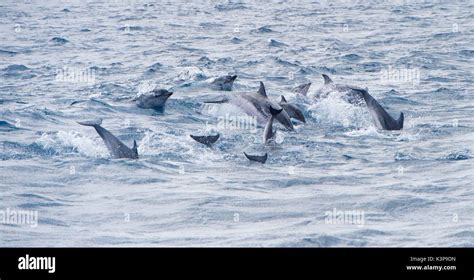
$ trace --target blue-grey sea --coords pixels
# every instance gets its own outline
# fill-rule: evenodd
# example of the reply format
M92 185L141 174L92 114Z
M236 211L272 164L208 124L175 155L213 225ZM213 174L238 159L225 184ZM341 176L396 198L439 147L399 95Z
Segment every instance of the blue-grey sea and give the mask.
M151 1L129 0L75 1L1 0L0 11L0 246L258 246L336 247L357 246L474 246L474 172L473 154L474 130L474 3L470 1L379 0L267 1ZM296 123L293 133L276 124L276 140L269 145L262 144L263 126L252 129L218 125L222 117L242 114L230 104L203 104L206 99L258 90L259 81L264 81L269 98L279 102L280 94L303 110L307 123ZM351 105L337 96L315 99L291 92L294 86L311 81L310 96L323 85L322 73L330 76L334 82L366 88L393 117L404 111L405 123L402 131L378 131L365 107ZM80 126L76 121L102 119L102 125L130 147L136 139L140 160L112 159L99 135L90 127ZM173 93L163 113L137 107L132 99L155 88L172 89ZM230 93L209 89L209 79L226 74L239 75ZM210 148L196 142L188 136L220 132L221 138ZM242 152L269 155L266 163L249 162ZM29 213L38 219L35 224L12 219L15 213Z

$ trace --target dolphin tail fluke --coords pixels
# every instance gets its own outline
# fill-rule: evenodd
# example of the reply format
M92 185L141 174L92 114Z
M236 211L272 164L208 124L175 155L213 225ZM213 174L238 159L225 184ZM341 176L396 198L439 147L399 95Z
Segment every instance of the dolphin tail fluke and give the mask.
M400 116L397 121L397 123L399 127L399 129L402 129L403 128L404 120L404 113L402 112L401 111Z
M274 109L274 108L270 106L270 107L269 109L272 116L276 116L280 113L282 112L283 108L279 109L280 110Z
M244 152L244 154L248 160L249 159L250 161L254 161L259 162L263 164L265 163L268 157L268 154L266 153L262 156L252 155L248 155L248 154Z
M77 122L78 124L86 126L91 126L95 127L96 126L100 126L102 122L102 121L100 118L99 120L87 121Z
M205 136L200 136L190 135L191 138L200 143L205 145L210 146L218 140L220 136L220 134L215 134L217 135Z

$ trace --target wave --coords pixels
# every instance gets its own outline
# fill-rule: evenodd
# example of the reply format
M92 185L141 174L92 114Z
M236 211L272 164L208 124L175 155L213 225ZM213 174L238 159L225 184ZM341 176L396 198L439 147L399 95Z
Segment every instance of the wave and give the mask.
M269 39L268 42L268 46L273 47L287 47L288 45L284 43L273 39Z
M14 56L18 54L18 52L13 51L1 50L0 48L0 55L5 56L10 56L10 57Z
M258 28L254 30L253 31L253 32L258 33L268 33L275 32L268 26L263 26Z
M3 160L21 160L35 158L35 157L46 158L57 155L58 153L54 148L50 147L45 147L39 144L35 143L26 145L24 144L8 141L1 142L0 158Z
M229 3L223 4L219 4L215 6L215 9L221 12L227 11L240 10L248 9L247 8L243 3L239 2L230 2L229 0Z
M24 65L20 64L13 64L6 67L7 68L2 69L2 71L9 72L16 72L29 70L29 68Z
M65 44L69 42L67 39L60 37L54 37L50 40L53 42L60 44Z
M448 160L452 161L467 160L471 158L470 154L471 153L467 150L463 151L459 151L450 153L447 155L443 157L439 158L439 160Z
M20 129L14 125L10 124L9 122L0 120L0 131L5 132L7 132L12 131Z

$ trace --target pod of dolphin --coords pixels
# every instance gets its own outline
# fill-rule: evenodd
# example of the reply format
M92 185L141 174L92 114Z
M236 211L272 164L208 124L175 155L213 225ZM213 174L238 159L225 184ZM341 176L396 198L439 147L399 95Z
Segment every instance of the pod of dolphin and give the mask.
M269 99L264 85L261 81L259 89L256 93L242 93L228 94L218 100L211 100L203 102L217 104L228 103L238 107L247 114L255 118L259 124L264 124L263 143L267 144L274 139L275 133L272 126L275 120L281 124L289 131L295 130L291 119L306 123L304 115L297 105L289 103L282 94L280 103ZM323 74L324 84L319 90L315 97L319 99L324 98L333 92L342 92L345 101L357 106L366 106L377 128L383 130L403 130L404 116L402 112L396 121L369 93L367 89L334 83L328 75ZM128 147L110 132L101 126L101 120L97 121L87 121L77 122L81 125L94 127L97 132L104 142L112 158L120 158L139 159L136 141L134 141L132 149ZM133 99L139 108L148 109L153 109L160 112L164 112L165 104L168 99L173 93L165 89L156 89L148 93ZM225 75L217 78L210 82L209 87L214 90L231 91L237 75ZM219 139L220 135L203 136L190 135L191 138L200 143L210 147ZM263 155L251 155L244 152L245 157L251 161L265 163L268 157L267 152ZM311 82L292 89L295 93L307 96Z

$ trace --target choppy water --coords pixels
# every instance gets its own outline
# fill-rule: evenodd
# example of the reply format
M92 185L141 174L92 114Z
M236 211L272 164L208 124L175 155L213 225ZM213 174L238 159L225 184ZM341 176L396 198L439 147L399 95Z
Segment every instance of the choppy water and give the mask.
M6 1L0 2L0 211L38 211L38 226L0 223L0 246L439 246L474 246L473 174L474 108L473 104L474 4L470 1L328 1L319 2L303 1L248 1L241 2L209 1L156 3L137 1ZM283 94L304 109L308 124L296 126L296 132L277 131L277 143L265 148L260 141L262 131L218 129L222 136L213 149L198 145L188 135L208 132L221 115L234 109L222 105L202 106L203 99L221 94L207 89L203 80L228 73L239 75L233 91L256 91L260 80L265 82L269 96L276 100ZM322 85L321 73L329 74L335 82L366 87L394 116L405 111L405 130L398 132L377 131L366 111L331 97L319 102L289 93L293 86L312 81L312 92ZM102 118L104 126L129 145L136 139L141 157L138 161L111 159L103 143L92 128L79 126L75 121ZM173 88L175 93L169 100L164 114L137 108L130 98L153 87ZM395 69L419 69L420 82L382 81L380 70ZM328 224L328 212L333 210L363 212L363 224ZM58 80L58 73L68 69L92 73L94 80L89 82ZM243 157L242 151L269 152L267 164L250 163Z

